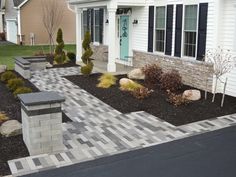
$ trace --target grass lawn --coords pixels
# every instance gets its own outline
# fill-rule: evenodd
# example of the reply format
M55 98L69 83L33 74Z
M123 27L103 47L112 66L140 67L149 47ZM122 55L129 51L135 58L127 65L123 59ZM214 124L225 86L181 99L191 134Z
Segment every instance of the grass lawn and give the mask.
M50 52L49 51L49 46L21 46L12 44L10 45L0 45L0 65L2 64L7 65L8 69L13 69L14 67L14 59L12 59L16 56L30 56L35 54L36 52L43 51L46 53ZM74 45L65 45L65 50L72 52L75 52L76 48L76 46Z

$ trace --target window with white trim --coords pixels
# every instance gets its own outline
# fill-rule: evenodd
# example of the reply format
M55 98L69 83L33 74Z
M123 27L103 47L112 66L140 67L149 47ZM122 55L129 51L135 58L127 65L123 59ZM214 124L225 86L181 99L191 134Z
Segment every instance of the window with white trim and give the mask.
M196 55L196 50L197 26L197 20L198 6L196 5L186 5L185 7L184 24L184 56L193 57L197 56Z
M87 30L88 31L89 31L94 42L98 43L102 41L101 37L101 33L103 28L101 25L103 25L103 22L100 20L103 20L101 14L100 9L93 9L93 13L91 8L90 10L85 10L83 11L82 20L83 21L82 24L83 24L82 29L82 38ZM92 33L94 34L91 34Z
M164 52L165 48L165 39L166 23L166 7L164 6L160 7L156 7L156 17L155 34L155 50L159 52Z
M94 10L94 42L100 42L100 17L99 14L100 16L99 10L100 9L96 10L98 9Z

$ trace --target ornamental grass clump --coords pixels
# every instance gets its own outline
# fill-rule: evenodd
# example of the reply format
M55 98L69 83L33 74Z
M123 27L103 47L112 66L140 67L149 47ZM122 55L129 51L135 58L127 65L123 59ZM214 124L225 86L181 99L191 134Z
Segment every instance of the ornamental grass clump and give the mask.
M11 79L7 82L7 86L10 90L14 92L17 88L22 87L24 85L24 81L23 80L19 78L14 78L16 79Z
M116 84L117 78L113 75L109 73L107 73L103 74L101 77L99 77L98 81L99 79L99 84L98 82L97 87L102 88L108 88Z
M4 112L0 112L0 124L8 120L9 120L9 119L5 113Z
M16 89L13 93L16 98L18 94L20 94L31 93L32 91L32 89L27 87L20 87Z
M182 79L179 73L177 72L179 71L171 70L173 71L162 74L160 81L161 83L161 88L164 90L172 92L176 92L178 90L182 88Z
M120 89L123 91L128 91L132 92L138 89L142 88L144 87L140 84L136 82L132 81L133 82L129 82L125 84L122 84L120 87Z
M17 77L16 74L15 74L11 71L8 71L4 72L1 76L1 81L6 83L9 81L7 80L14 79Z

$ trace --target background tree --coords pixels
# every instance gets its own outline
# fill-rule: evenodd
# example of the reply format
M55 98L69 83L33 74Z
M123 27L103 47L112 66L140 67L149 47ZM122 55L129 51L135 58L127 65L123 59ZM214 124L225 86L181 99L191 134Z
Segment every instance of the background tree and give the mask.
M56 37L57 45L55 51L55 56L54 60L59 64L63 64L65 62L66 58L66 56L64 50L63 51L64 47L63 34L61 27L60 29L59 27L57 34L57 39Z
M90 57L93 55L93 52L90 46L91 40L91 36L89 32L87 31L85 34L84 39L82 44L84 51L84 52L81 58L83 62L86 65L82 67L81 66L81 70L82 74L86 75L90 75L92 71L93 67L93 64Z
M43 24L48 34L50 49L50 53L53 54L54 50L54 42L53 38L55 33L59 26L63 17L64 11L64 6L59 1L61 0L41 0L42 7L42 11L43 13L42 18Z

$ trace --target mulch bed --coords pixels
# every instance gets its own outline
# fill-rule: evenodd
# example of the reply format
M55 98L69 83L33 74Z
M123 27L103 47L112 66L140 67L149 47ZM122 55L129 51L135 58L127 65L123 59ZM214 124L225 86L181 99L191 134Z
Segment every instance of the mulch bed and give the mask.
M22 136L18 136L6 138L0 135L0 176L10 174L10 170L7 163L8 160L12 160L17 158L29 156L28 150L24 144ZM19 100L17 100L6 86L5 84L0 81L0 112L5 112L10 119L19 120L17 121L21 122L21 105ZM33 92L39 92L39 91L32 83L27 80L23 79L21 76L16 73L14 74L16 74L24 80L26 86L31 88ZM63 120L61 121L66 122L71 121L63 112Z
M81 65L78 65L73 62L67 62L69 63L62 64L58 65L60 64L56 65L53 65L53 67L49 68L46 69L58 68L62 68L73 67L78 67Z
M221 98L221 94L216 94L216 99L214 103L211 102L212 94L208 93L208 98L206 101L204 98L204 93L205 92L201 91L202 99L198 101L192 102L187 105L182 105L177 107L167 102L167 94L162 89L156 88L150 97L143 100L139 100L133 97L130 93L121 91L119 88L119 79L127 76L121 75L117 76L118 80L116 85L108 89L96 88L98 77L102 74L93 74L88 77L81 75L69 76L64 77L101 100L119 111L123 113L128 113L138 111L145 111L168 122L177 126L193 122L204 120L221 116L236 113L236 98L228 96L225 97L225 101L223 109L220 106ZM188 86L183 86L182 92L187 89L192 88Z

